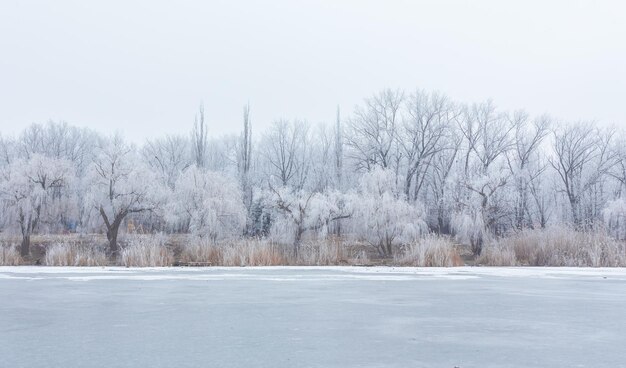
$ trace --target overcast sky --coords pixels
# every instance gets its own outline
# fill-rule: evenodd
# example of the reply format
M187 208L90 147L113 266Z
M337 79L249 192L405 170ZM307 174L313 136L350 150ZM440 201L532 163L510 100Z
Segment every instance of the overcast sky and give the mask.
M258 132L277 118L301 118L313 122L333 122L337 104L346 115L365 97L383 88L438 90L461 102L476 102L491 98L503 109L524 108L534 114L548 113L563 120L594 120L626 128L626 7L622 1L302 1L66 1L1 0L0 5L0 133L14 134L30 123L58 120L104 132L122 131L134 142L169 133L188 133L199 103L204 102L211 135L239 132L243 105L250 100L254 129Z

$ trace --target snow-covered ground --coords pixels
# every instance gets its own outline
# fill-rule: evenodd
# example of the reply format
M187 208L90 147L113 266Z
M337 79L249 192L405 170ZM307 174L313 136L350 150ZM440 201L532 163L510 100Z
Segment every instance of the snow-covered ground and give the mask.
M0 267L0 367L412 367L626 367L626 269L528 268L442 268L270 267L246 268L118 268Z

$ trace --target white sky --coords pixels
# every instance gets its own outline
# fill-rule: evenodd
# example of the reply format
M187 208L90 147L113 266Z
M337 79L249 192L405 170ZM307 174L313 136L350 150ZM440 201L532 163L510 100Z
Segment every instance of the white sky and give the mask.
M626 3L621 1L315 1L297 0L237 1L51 1L1 0L0 5L0 133L14 134L30 123L57 119L103 132L122 131L135 142L167 133L188 133L198 106L203 100L211 135L239 132L243 105L250 100L254 129L257 133L276 118L303 118L312 122L333 121L337 104L346 115L363 99L384 87L441 91L457 101L475 102L491 98L504 109L524 108L534 114L548 113L564 120L594 120L626 128Z

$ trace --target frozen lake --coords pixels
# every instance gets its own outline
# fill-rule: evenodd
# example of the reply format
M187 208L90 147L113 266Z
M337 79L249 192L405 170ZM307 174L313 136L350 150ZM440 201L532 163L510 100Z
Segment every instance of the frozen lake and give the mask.
M626 269L484 268L422 269L408 268L219 268L201 269L185 268L163 269L0 267L0 367L108 367L447 367L626 367Z

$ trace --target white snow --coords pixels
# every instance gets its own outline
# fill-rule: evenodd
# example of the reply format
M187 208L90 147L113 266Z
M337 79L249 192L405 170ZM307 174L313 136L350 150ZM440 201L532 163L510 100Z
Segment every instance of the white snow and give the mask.
M391 281L410 281L432 279L467 280L488 277L543 278L606 278L626 280L626 268L517 267L454 267L450 268L394 267L314 266L227 267L157 267L135 268L113 267L53 267L31 266L2 266L0 270L0 279L29 279L33 280L51 278L56 278L79 281L102 280L137 280L146 281L169 280L243 280L252 279L260 281L333 281L348 280ZM283 275L280 271L303 271L299 273L290 272ZM316 272L309 274L309 271L327 271L323 273ZM246 273L237 272L245 269Z

